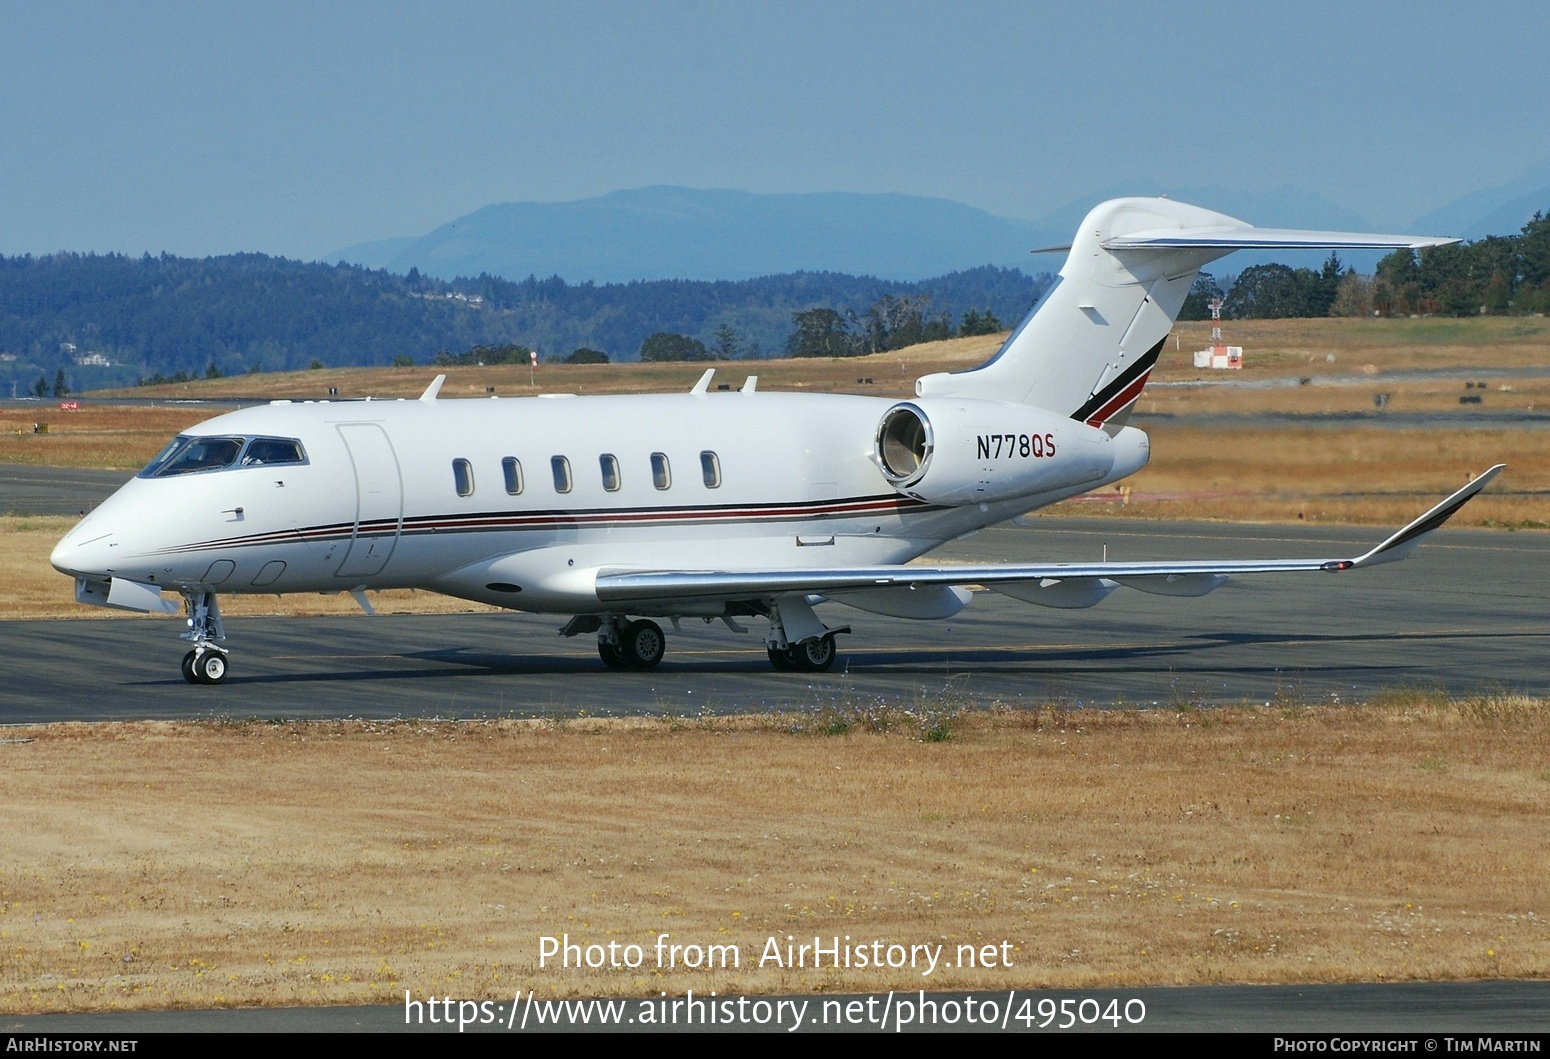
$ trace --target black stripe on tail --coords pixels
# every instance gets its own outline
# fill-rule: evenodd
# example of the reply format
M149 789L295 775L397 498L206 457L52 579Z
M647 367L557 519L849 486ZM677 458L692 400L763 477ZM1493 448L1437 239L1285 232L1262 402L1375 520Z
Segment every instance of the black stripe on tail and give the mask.
M1145 376L1155 365L1168 336L1164 336L1142 356L1117 376L1099 392L1095 394L1077 410L1071 414L1070 418L1079 422L1089 422L1127 389ZM1116 408L1101 416L1104 422L1120 409Z

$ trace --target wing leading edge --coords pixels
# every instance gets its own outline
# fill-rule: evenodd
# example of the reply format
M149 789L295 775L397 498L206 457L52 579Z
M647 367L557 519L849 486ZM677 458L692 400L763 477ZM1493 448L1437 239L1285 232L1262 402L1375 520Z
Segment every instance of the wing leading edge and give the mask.
M1441 526L1498 475L1505 465L1496 465L1364 554L1352 558L1015 564L919 565L749 571L598 571L595 593L602 602L732 600L796 594L862 594L873 591L979 584L1029 601L1064 607L1090 606L1121 585L1160 595L1203 596L1233 575L1317 571L1336 572L1373 566L1406 558L1426 536Z

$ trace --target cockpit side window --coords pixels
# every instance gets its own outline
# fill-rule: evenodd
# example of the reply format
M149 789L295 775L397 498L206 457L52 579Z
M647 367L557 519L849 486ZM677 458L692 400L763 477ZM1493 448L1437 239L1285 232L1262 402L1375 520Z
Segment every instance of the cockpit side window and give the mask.
M244 439L239 437L179 437L142 472L140 477L168 477L228 468L235 464L243 448Z
M308 462L299 441L292 439L270 438L255 438L249 442L240 462L242 467L282 464L300 464Z

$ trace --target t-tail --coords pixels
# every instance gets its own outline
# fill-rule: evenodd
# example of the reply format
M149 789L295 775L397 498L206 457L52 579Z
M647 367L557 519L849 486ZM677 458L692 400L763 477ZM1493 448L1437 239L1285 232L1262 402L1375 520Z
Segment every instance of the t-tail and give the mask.
M990 361L968 372L931 374L916 381L917 396L970 397L1018 403L1051 411L1114 433L1121 428L1141 393L1201 267L1238 249L1399 249L1443 245L1457 239L1257 228L1231 217L1164 198L1123 198L1102 203L1087 215L1069 247L1045 248L1070 252L1053 285Z

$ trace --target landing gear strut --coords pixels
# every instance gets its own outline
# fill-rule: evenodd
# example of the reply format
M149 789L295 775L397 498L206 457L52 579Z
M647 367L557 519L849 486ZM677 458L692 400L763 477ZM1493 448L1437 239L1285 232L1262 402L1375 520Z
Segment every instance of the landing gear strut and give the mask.
M192 642L193 648L183 658L181 668L184 679L190 683L219 684L225 681L229 668L228 651L215 642L225 638L215 593L185 590L184 597L189 631L180 634L181 638Z

